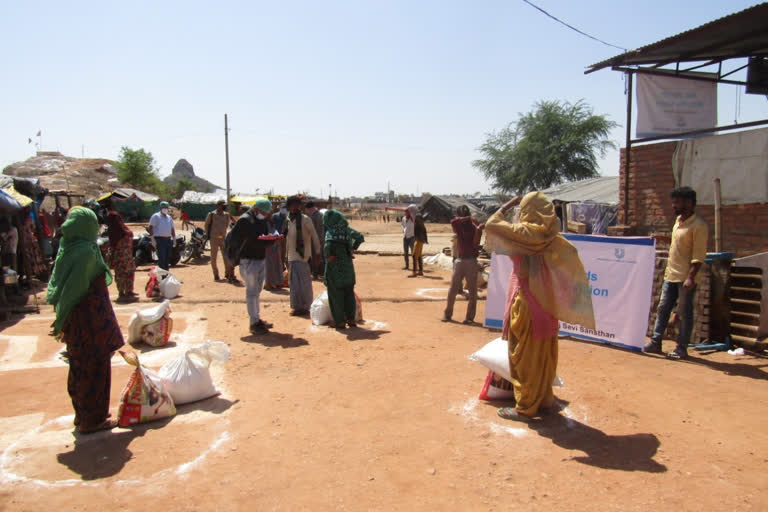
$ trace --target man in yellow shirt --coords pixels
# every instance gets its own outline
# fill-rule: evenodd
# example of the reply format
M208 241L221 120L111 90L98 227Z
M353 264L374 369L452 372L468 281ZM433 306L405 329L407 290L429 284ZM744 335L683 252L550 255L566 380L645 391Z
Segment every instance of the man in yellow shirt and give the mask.
M680 326L676 349L666 355L669 359L687 359L687 349L693 329L693 298L696 287L700 280L699 271L706 258L708 228L705 222L694 213L696 202L696 192L688 187L682 187L671 192L674 212L676 216L660 300L657 311L657 316L651 340L642 350L646 353L662 354L662 340L673 308L677 301Z

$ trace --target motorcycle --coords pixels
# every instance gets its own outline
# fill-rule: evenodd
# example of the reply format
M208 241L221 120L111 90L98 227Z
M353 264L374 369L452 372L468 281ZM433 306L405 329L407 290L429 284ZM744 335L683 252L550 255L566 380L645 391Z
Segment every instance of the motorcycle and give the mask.
M152 264L157 262L157 254L152 242L151 237L148 232L140 235L134 235L133 244L134 259L136 266ZM182 254L186 246L186 238L182 235L177 235L173 243L170 261L170 266L175 266L180 262Z
M189 241L184 248L181 255L181 262L186 264L194 257L197 261L203 257L203 253L208 240L204 230L199 227L195 227L191 233Z

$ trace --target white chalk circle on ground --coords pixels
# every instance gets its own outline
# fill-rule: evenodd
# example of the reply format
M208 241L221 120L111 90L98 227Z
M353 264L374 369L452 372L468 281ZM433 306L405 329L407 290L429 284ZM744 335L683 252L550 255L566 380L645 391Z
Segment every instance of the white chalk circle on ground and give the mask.
M446 299L449 288L422 288L415 291L415 295L431 300L442 301Z

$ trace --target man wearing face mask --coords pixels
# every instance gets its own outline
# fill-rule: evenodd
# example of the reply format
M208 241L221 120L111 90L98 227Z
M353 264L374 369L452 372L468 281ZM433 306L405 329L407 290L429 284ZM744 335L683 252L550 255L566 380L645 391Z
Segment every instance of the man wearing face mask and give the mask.
M149 233L152 238L158 257L158 266L165 270L169 270L169 264L173 243L175 239L175 229L173 219L169 212L169 204L164 201L160 203L160 211L151 216L149 224Z
M266 249L276 241L259 239L260 236L269 236L270 232L268 219L271 215L272 205L268 198L257 199L252 208L239 218L231 232L229 245L236 254L230 254L230 261L235 264L239 264L240 272L246 286L246 299L248 312L250 319L250 332L254 334L265 334L273 324L264 321L260 316L260 294L263 288L266 274L265 261Z
M217 262L219 250L221 253L224 261L225 271L225 277L229 283L238 283L234 273L234 268L230 263L224 250L224 241L231 222L235 220L225 209L227 203L223 200L219 200L216 205L216 210L208 213L205 222L205 227L206 237L210 240L211 264L215 281L219 282L220 278Z
M314 251L315 256L313 261L317 264L317 260L321 249L319 239L311 219L302 213L302 200L296 196L292 196L287 199L287 206L289 210L289 216L286 229L287 257L290 268L290 303L293 317L308 314L310 306L313 300L312 277L309 262Z

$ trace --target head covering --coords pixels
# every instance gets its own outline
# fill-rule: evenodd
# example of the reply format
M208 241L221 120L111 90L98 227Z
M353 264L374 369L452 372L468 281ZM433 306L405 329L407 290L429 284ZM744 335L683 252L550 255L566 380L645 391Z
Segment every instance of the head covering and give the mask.
M128 235L132 235L132 233L124 223L121 215L115 211L111 211L107 214L106 223L109 229L107 230L110 247L114 248L122 238Z
M407 207L407 211L409 212L411 219L415 219L419 212L418 207L416 204L412 204Z
M226 201L224 200L220 200L218 201L217 201L216 205L219 206L219 205L224 206L226 205Z
M72 310L87 293L92 281L101 275L105 275L107 286L112 282L112 277L96 243L99 226L95 213L87 208L72 208L61 227L62 237L53 273L47 289L47 303L54 305L56 319L53 325L54 334L58 334Z
M364 240L363 235L350 228L347 221L340 211L333 209L327 209L323 215L323 225L325 228L325 242L339 242L347 244L349 250L355 250Z
M258 198L252 207L263 212L268 213L272 211L272 204L270 200L266 198Z
M170 206L168 202L164 201L162 201L159 206L161 208L168 208Z
M580 325L591 329L595 328L591 296L585 270L576 250L558 231L558 221L553 204L547 196L537 191L529 193L522 199L520 223L508 223L501 215L495 214L486 224L486 248L496 253L522 257L523 272L528 274L530 290L538 302L548 313L559 320Z

